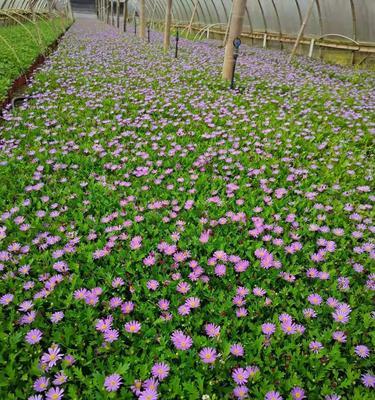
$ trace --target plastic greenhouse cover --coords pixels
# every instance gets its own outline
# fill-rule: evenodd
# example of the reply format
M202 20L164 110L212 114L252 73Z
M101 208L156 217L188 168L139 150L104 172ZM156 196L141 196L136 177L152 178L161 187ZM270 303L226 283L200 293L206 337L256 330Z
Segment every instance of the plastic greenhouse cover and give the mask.
M340 35L342 40L354 40L368 42L375 42L375 0L315 0L313 10L306 27L305 36L319 37L325 35ZM299 29L309 4L311 0L247 0L247 10L244 23L245 30L260 32L269 32L295 36ZM226 24L231 11L232 0L198 0L194 22L204 25ZM175 22L188 23L191 18L196 0L173 0L173 17ZM164 20L165 0L146 0L147 11L148 15L156 20ZM139 6L137 0L129 0L130 11Z
M354 40L366 42L375 42L375 0L315 0L313 11L306 26L305 35L317 37L325 35L340 35ZM277 33L287 35L296 36L309 4L310 0L247 0L247 7L244 24L244 29L248 31ZM195 4L197 2L196 12L194 18L194 22L204 25L226 24L231 12L232 0L173 0L173 18L175 22L188 23L191 19ZM165 11L165 0L146 0L147 13L149 17L158 20L163 20ZM29 9L29 0L0 0L0 9ZM35 8L44 9L48 7L48 0L39 0ZM129 0L129 8L131 12L138 8L138 0Z

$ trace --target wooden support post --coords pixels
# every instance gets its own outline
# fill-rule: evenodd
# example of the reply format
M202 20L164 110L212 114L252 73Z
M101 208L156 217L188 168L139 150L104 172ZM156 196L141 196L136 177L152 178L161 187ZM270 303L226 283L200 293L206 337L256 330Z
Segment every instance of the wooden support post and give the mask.
M223 74L223 79L231 81L233 76L234 54L234 47L233 43L234 39L240 36L242 32L244 18L246 6L246 0L233 0L233 10L228 37L228 40L225 48L225 52L223 69L222 76Z
M145 4L145 0L139 0L140 12L140 23L139 36L141 39L145 39L146 37L146 15Z
M314 38L312 39L311 40L309 51L309 58L312 58L314 49L315 40Z
M292 60L296 52L300 42L303 36L306 25L312 12L313 6L315 2L315 0L310 0L310 4L309 5L305 16L301 26L295 43L294 44L293 48L288 61L290 63Z
M123 29L125 33L127 30L128 11L128 0L124 0L124 4L123 17L124 21L123 22Z
M167 0L166 14L165 17L164 37L163 45L164 49L164 52L168 52L170 44L170 32L171 28L172 12L172 0Z
M106 4L106 23L109 24L110 20L110 8L109 1L111 0L105 0Z
M195 16L199 2L199 0L195 0L194 6L192 14L188 27L188 33L191 34L193 21L194 21Z

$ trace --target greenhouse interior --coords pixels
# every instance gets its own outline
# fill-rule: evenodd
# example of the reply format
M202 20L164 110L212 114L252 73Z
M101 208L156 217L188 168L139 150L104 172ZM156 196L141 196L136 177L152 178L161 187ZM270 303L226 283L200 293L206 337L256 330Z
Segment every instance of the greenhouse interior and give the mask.
M375 396L375 302L375 181L375 0L0 0L0 400L134 400L373 400Z

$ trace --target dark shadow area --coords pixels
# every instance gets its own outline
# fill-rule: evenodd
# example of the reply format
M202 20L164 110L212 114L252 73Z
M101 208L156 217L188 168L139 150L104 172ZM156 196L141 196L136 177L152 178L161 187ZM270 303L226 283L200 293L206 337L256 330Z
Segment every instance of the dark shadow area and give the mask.
M95 14L95 0L72 0L71 3L73 11L74 12L80 14Z

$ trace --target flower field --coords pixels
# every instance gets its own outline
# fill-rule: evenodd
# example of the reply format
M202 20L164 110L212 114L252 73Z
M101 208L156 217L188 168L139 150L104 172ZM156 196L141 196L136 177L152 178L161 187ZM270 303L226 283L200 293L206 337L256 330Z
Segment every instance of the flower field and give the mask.
M180 39L180 58L162 54L162 35L153 31L150 45L96 21L77 21L35 77L29 90L33 98L13 112L6 112L0 130L0 398L9 400L112 399L168 400L281 399L369 400L374 398L374 310L373 306L375 245L374 238L373 150L375 91L375 75L302 58L287 66L287 53L241 46L235 92L220 77L223 53L217 42L194 42Z

